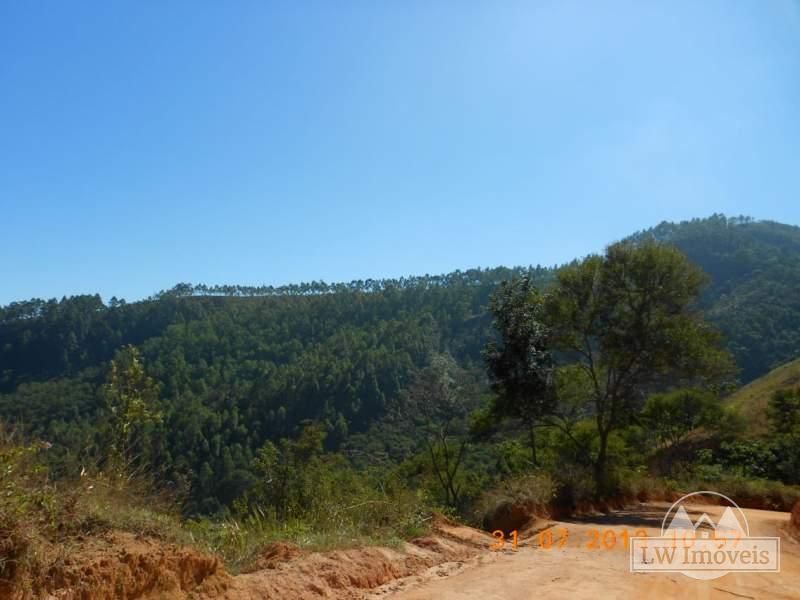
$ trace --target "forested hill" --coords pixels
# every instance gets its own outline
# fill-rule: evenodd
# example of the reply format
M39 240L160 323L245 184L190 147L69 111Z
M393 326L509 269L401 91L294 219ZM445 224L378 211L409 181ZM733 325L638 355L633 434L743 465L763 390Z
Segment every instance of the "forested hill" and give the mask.
M704 295L702 305L708 317L722 329L741 369L740 378L744 384L757 378L779 365L800 356L800 227L742 217L730 219L719 214L707 219L697 219L679 224L663 223L652 229L636 234L633 238L651 236L662 242L675 244L708 273L711 281Z
M104 301L98 296L18 302L0 309L0 419L21 424L57 445L72 461L92 452L104 416L100 387L115 351L127 343L140 347L148 373L159 382L163 421L155 427L148 459L190 479L199 510L212 510L235 497L248 482L247 467L264 440L292 434L301 421L312 419L326 424L329 445L334 448L384 415L386 407L433 351L448 351L463 365L480 369L480 352L492 329L485 306L498 281L528 271L544 286L552 277L552 269L531 268L472 270L444 275L332 285L316 283L278 288L207 287L182 284L142 302ZM800 227L718 216L679 224L665 224L637 234L676 244L711 275L712 282L703 299L703 309L727 334L745 382L800 354Z

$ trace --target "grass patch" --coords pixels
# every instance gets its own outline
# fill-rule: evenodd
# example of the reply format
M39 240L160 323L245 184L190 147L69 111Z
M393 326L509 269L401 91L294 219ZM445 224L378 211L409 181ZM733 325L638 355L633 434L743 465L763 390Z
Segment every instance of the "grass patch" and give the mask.
M219 556L229 571L236 573L251 567L272 542L288 541L305 550L321 551L371 545L398 546L405 540L427 534L432 516L424 496L399 485L373 486L362 480L359 485L327 486L340 493L327 492L323 502L314 502L298 517L280 520L272 512L253 505L242 506L235 518L182 520L180 506L174 495L160 491L153 479L144 476L130 477L115 473L82 474L71 480L51 481L41 460L49 445L38 443L24 446L0 432L0 597L10 597L17 592L33 596L45 589L49 569L63 560L86 540L112 531L129 533L167 543L192 547L200 552Z
M768 432L767 407L770 399L777 390L800 387L800 358L775 368L765 375L751 382L734 393L725 400L726 404L732 407L744 418L747 423L746 435L750 437L756 437Z

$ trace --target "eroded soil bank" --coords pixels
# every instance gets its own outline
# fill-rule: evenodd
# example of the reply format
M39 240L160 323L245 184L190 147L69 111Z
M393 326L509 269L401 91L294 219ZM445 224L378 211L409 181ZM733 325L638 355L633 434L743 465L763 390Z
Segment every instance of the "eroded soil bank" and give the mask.
M267 547L252 572L235 576L228 574L218 559L192 550L120 533L112 533L87 541L72 549L47 574L47 589L13 594L12 598L41 598L65 600L103 600L111 598L153 600L213 599L217 600L334 598L349 599L364 598L366 593L388 583L441 567L450 573L472 557L485 552L492 538L483 532L438 519L431 534L396 547L368 547L326 552L303 552L291 544L279 543Z
M519 549L489 550L494 540L489 534L439 519L430 535L395 547L371 547L325 552L304 552L287 543L268 546L252 572L235 576L228 574L216 558L122 534L110 534L74 550L51 574L52 587L43 598L96 600L108 598L242 600L281 599L412 600L530 599L534 592L548 598L580 599L599 598L800 598L800 504L791 513L745 509L752 535L781 536L781 573L735 573L710 581L697 581L676 573L631 574L627 552L622 542L611 548L591 548L590 540L599 532L613 531L617 540L622 540L626 530L646 529L649 535L657 535L667 503L648 503L605 514L597 513L558 521L530 520L531 527L521 534ZM541 547L540 531L554 531L555 544L549 549ZM696 510L716 514L722 509L706 504ZM559 543L567 531L567 541Z

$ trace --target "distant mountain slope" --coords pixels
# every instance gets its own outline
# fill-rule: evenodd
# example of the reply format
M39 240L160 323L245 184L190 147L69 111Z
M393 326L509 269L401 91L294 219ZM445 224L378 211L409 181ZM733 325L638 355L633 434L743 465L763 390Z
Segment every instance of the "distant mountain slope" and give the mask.
M722 329L742 371L740 377L743 382L751 381L779 365L800 356L800 227L765 221L756 221L743 217L730 219L715 214L711 218L679 223L663 223L652 229L639 233L635 237L651 236L660 241L675 244L708 273L712 280L701 303L709 318Z
M194 496L205 503L191 508L210 512L232 499L247 485L252 454L268 439L292 434L303 420L315 420L326 426L330 447L338 447L354 434L365 432L386 414L387 407L432 351L449 351L461 365L482 371L481 351L492 330L486 302L500 281L529 272L542 287L554 278L552 268L476 269L444 275L331 284L317 282L274 288L180 284L143 302L102 301L99 296L24 301L0 308L0 420L21 423L35 435L54 442L77 465L97 447L105 413L99 388L115 350L128 343L141 347L149 374L159 382L164 419L153 436L158 442L148 449L154 463L191 484ZM725 331L745 383L800 355L800 227L717 216L677 224L667 223L633 235L675 244L711 275L711 281L700 306Z
M776 391L788 388L800 388L800 358L773 369L765 375L751 382L737 391L726 399L726 403L735 408L745 418L749 434L765 433L767 427L766 411L769 400Z

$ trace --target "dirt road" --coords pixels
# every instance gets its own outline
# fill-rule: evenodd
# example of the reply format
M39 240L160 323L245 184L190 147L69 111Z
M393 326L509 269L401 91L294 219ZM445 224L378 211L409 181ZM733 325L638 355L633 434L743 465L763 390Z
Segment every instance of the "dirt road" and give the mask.
M636 599L800 599L800 544L786 533L790 514L745 509L751 536L781 536L781 571L777 573L739 573L708 581L696 581L680 573L630 573L627 540L636 535L658 536L668 504L641 505L634 509L561 522L537 521L536 529L518 539L518 549L489 550L495 540L487 533L437 517L428 535L391 547L372 546L317 552L304 551L286 542L267 545L254 571L234 576L227 573L216 557L149 539L118 532L92 538L74 550L52 578L60 584L46 598L98 600L120 595L163 600L254 600L273 599L324 600L524 600L629 598ZM713 506L689 506L690 519L696 523L704 512L711 515L712 526L719 522L722 508ZM0 588L0 597L10 596Z
M391 582L368 597L375 600L493 600L568 599L572 600L616 598L649 599L800 599L800 545L786 535L784 528L789 518L788 513L753 510L744 510L749 523L751 535L781 536L781 573L732 573L711 581L698 581L677 573L630 573L629 568L629 551L625 549L625 535L634 535L637 530L645 528L650 536L659 535L662 519L668 505L654 504L610 515L552 523L553 543L549 550L540 545L541 538L548 543L547 533L543 538L536 534L527 539L520 539L517 550L488 551L463 563L442 565L425 574ZM716 517L722 512L718 506L693 507Z

